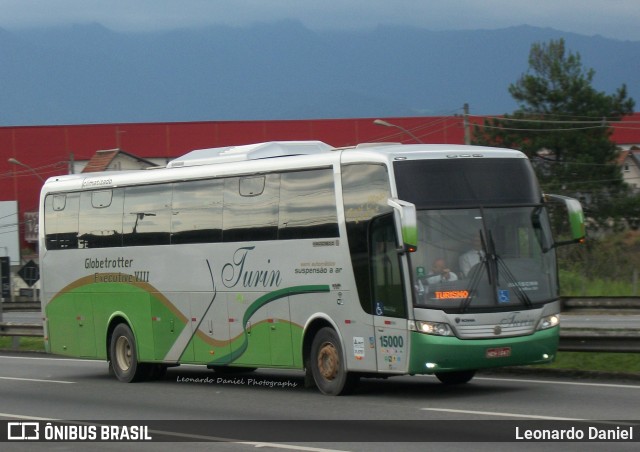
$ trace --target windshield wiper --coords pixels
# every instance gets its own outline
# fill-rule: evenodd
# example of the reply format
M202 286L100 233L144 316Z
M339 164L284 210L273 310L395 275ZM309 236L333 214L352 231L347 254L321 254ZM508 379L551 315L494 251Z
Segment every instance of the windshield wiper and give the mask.
M483 230L478 231L482 248L482 254L480 257L480 262L475 266L476 268L473 272L467 295L462 302L460 307L461 313L466 312L472 300L473 294L477 288L481 280L482 274L486 265L487 269L488 279L489 285L492 285L491 273L489 267L487 248L487 245L484 237Z
M479 284L483 273L486 267L489 286L493 288L494 304L499 305L498 292L497 288L500 286L499 277L502 273L507 282L512 284L516 296L521 303L528 308L532 308L533 304L526 292L522 290L518 281L502 258L497 254L492 234L489 229L486 242L482 229L479 231L482 247L483 255L478 265L482 267L474 272L469 287L468 294L462 302L460 307L461 313L466 312L471 304L472 296Z
M499 266L506 276L506 278L513 286L516 295L520 302L526 306L526 307L531 308L533 304L531 300L526 293L520 286L517 280L508 267L504 261L500 256L496 256Z

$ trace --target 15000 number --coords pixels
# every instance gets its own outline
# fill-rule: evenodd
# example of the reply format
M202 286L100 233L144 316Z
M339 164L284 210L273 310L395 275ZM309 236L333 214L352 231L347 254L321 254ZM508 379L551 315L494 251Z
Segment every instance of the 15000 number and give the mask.
M393 347L402 348L404 345L404 338L401 336L380 336L380 343L381 347Z

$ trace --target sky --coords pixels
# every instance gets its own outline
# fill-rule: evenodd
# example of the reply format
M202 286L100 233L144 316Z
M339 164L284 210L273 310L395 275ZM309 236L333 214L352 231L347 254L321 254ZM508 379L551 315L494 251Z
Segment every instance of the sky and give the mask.
M76 24L98 23L114 31L158 31L214 25L246 26L258 22L269 22L288 19L298 20L310 29L317 30L373 28L378 25L396 25L417 27L435 31L441 30L496 29L522 25L544 27L591 36L597 35L620 40L640 41L640 0L634 0L0 0L0 27L8 30L46 26L61 26Z

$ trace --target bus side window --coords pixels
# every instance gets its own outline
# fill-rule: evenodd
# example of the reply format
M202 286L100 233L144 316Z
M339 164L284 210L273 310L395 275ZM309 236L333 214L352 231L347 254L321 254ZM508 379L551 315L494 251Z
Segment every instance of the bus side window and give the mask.
M182 182L174 184L172 202L171 234L171 243L174 244L222 242L222 214L223 180L209 180Z
M280 174L269 174L260 176L236 177L224 179L223 241L230 242L276 240L277 236L280 178Z
M48 250L61 249L69 249L78 248L78 225L79 193L66 193L64 194L58 194L48 195L45 200L45 245Z
M123 246L164 245L170 243L170 213L171 187L167 185L151 185L147 186L129 187L125 188L125 195L123 215Z
M406 312L405 300L403 289L400 262L400 256L397 250L397 240L393 214L388 214L372 220L370 231L372 286L372 293L377 315L381 315L393 317L404 317Z
M88 191L81 193L80 200L79 231L78 248L93 248L116 247L122 246L122 217L124 196L122 189L109 189L107 190Z
M320 238L335 237L339 236L333 171L328 168L323 169L289 172L281 173L281 180L278 239L282 240L291 239Z

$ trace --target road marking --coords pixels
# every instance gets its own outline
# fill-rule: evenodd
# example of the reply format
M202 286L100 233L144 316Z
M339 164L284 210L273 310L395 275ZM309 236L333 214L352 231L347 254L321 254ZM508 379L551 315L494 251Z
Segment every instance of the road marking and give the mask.
M563 381L543 380L524 379L504 378L475 377L474 380L505 381L517 382L532 383L542 384L563 385L585 386L598 387L624 388L627 389L640 389L640 385L613 384L609 383L594 383L572 382Z
M31 382L42 382L51 383L68 384L72 384L76 382L68 381L49 380L39 379L24 378L12 377L4 377L0 376L0 380L13 380Z
M586 419L557 417L551 416L530 415L511 413L465 410L451 409L429 408L422 408L419 410L426 411L431 411L444 412L466 414L471 414L491 416L508 417L524 418L533 419L550 420L567 421L586 421Z
M38 417L32 416L21 415L6 413L0 413L0 417L8 418L13 419L32 420L35 421L58 421L57 419L47 418Z
M62 361L67 361L89 363L106 363L106 360L86 359L65 358L43 357L36 357L14 356L0 355L0 359L10 359L33 360L39 360Z
M563 385L598 387L605 387L629 389L640 389L640 384L635 385L608 383L589 383L565 381L546 380L524 379L510 378L494 377L474 377L472 381L482 380L489 381L501 381L516 382L540 384ZM417 375L417 377L437 379L432 375Z

